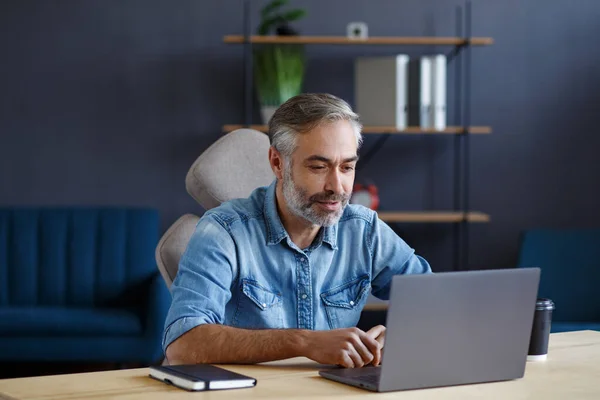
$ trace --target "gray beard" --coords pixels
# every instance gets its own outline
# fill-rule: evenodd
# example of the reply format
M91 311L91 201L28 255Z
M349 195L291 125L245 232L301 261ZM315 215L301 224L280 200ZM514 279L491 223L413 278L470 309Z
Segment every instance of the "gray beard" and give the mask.
M314 206L315 202L309 199L306 191L296 186L291 173L291 168L285 168L282 186L284 199L289 210L296 216L304 219L314 225L326 227L334 225L338 222L342 215L345 208L349 201L349 195L344 195L344 199L341 200L341 206L337 211L330 212L319 210Z

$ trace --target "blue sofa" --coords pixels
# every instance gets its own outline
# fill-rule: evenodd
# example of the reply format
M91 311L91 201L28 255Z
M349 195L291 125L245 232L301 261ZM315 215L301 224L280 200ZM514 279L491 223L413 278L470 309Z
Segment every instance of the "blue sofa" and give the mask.
M600 285L600 229L538 229L525 231L521 238L520 250L518 263L518 267L541 267L541 276L539 290L539 296L549 298L554 301L556 308L553 313L552 332L562 332L580 330L600 330L600 298L597 293Z
M136 363L156 363L162 359L161 338L164 322L170 302L170 295L156 267L154 253L158 240L159 219L156 210L125 208L0 208L0 361L58 361Z

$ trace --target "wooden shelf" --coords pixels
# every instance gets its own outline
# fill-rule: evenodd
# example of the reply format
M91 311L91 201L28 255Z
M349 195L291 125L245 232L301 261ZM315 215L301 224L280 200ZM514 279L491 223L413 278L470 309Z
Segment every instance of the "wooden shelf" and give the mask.
M377 212L380 219L386 222L403 223L452 223L461 222L465 220L472 223L485 223L490 222L490 216L484 213L478 212L471 212L467 213L448 211L424 211L420 212Z
M367 302L364 307L363 310L364 311L376 312L377 311L386 311L388 308L388 302L382 303L379 302L375 303L371 303Z
M267 36L250 36L250 43L275 44L321 44L325 45L329 44L338 45L447 45L454 46L467 44L468 40L460 37L372 37L365 39L351 39L344 36L284 36L271 35ZM481 46L493 44L493 38L489 37L472 37L470 40L471 45ZM243 43L247 41L243 35L226 35L223 40L226 43Z
M403 130L399 130L392 126L363 126L363 134L441 134L462 134L466 132L465 127L449 126L444 130L440 131L433 129L424 129L414 125ZM468 130L470 134L490 134L492 130L490 126L471 126Z
M425 134L429 135L440 134L448 134L452 135L465 133L465 127L448 126L444 131L438 131L431 129L423 129L419 127L408 127L404 130L399 130L392 126L363 126L363 134ZM243 128L248 128L264 132L267 132L268 128L266 125L237 125L229 124L222 127L223 132L228 133L235 130ZM491 127L487 126L472 126L468 129L470 134L491 134Z

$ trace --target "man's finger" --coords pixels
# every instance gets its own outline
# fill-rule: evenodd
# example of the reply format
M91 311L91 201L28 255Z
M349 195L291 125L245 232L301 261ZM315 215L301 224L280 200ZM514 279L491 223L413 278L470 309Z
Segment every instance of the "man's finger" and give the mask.
M365 341L368 341L368 336L364 332L359 335L359 340L354 345L356 350L361 357L365 365L371 363L375 357L373 351L377 351L377 346L374 348L371 343L365 343Z
M374 354L373 366L377 366L381 363L382 355L382 350L384 346L385 339L385 335L386 327L382 325L377 325L366 332L370 337L375 339L379 344L379 351Z
M353 365L353 366L349 368L361 368L364 364L362 357L359 354L356 350L357 349L352 348L352 349L347 351L348 354L352 361Z
M385 337L386 327L382 325L378 325L378 326L371 328L368 332L367 330L367 334L374 338L379 342L381 350L384 346L385 342Z
M343 358L343 362L341 365L342 367L349 368L354 368L354 363L352 359L346 351L344 351Z
M386 328L385 326L381 325L377 325L369 330L368 332L367 330L367 334L375 339L377 339L384 334L385 334Z
M381 349L382 347L378 342L377 340L374 340L376 347L377 345L377 350L373 352L374 357L372 363L373 366L377 366L379 365L381 361L382 355Z
M373 365L377 365L376 363L380 358L380 351L381 347L377 340L376 341L373 337L366 333L359 336L362 342L372 356L372 359L368 361L373 363Z

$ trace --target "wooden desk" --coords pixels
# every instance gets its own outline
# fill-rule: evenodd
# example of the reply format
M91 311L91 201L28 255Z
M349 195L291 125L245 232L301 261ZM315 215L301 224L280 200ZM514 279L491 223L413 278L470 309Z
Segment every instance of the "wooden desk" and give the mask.
M393 398L412 399L600 399L600 332L583 331L579 332L552 334L548 361L527 364L525 378L512 381L378 394L319 378L317 372L319 365L302 358L251 366L230 366L226 368L258 378L258 386L252 389L203 392L187 392L150 379L146 368L92 373L0 380L0 399L84 399L96 400L109 399L260 399L305 398L315 399L352 398L371 396L381 399Z

